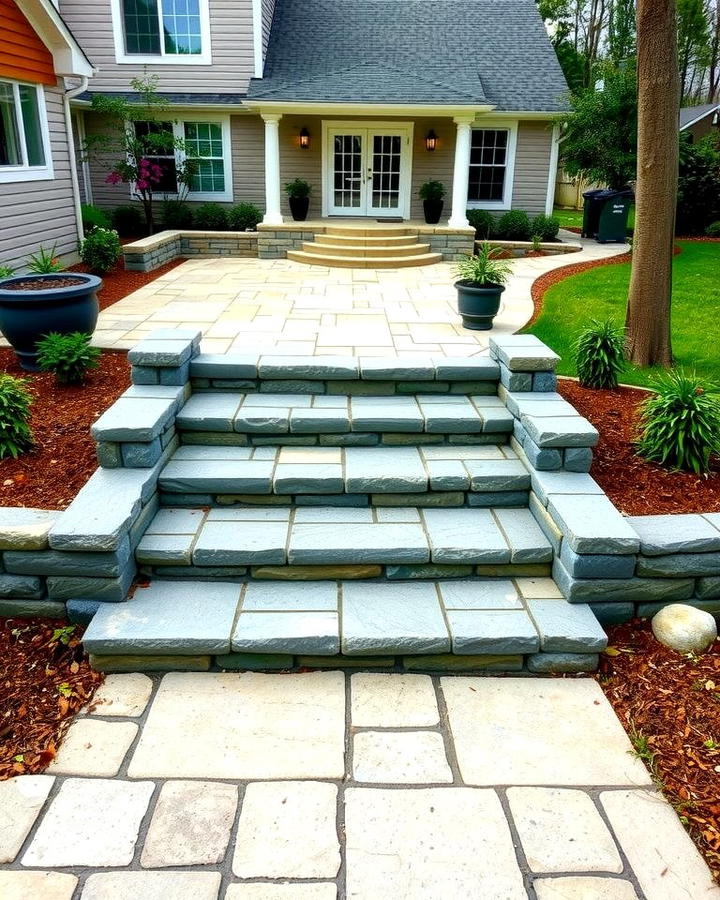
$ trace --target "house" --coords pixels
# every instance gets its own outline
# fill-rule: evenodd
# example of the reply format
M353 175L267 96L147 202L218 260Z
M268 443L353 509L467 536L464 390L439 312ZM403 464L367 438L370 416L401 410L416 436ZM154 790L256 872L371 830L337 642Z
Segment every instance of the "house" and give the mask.
M0 264L19 267L27 255L35 252L42 246L71 261L76 257L77 243L82 231L70 107L73 96L86 89L93 68L51 0L0 0Z
M697 106L680 108L679 129L681 133L689 134L691 142L693 143L705 137L713 131L720 135L720 103L715 102Z
M188 201L253 202L263 209L265 225L278 225L290 215L282 184L300 176L312 184L310 218L340 217L418 219L423 216L417 188L427 179L440 179L447 187L446 210L450 227L467 226L466 208L479 207L500 211L518 207L534 214L552 209L557 159L557 135L551 119L565 107L567 87L533 0L200 0L59 0L59 10L97 71L88 94L75 101L80 132L101 130L102 122L88 104L92 93L131 96L131 79L144 73L159 76L159 91L172 106L170 128L199 162ZM87 199L105 208L129 202L129 186L106 184L107 168L91 162L85 175ZM166 170L163 187L172 196L178 152L160 161Z

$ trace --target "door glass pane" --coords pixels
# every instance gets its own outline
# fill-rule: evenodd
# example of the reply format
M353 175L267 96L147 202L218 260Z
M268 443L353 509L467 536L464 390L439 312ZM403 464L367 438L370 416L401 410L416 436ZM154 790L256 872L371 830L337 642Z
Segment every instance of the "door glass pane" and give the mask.
M164 45L165 53L187 55L198 54L202 53L199 0L161 0L163 23Z
M123 0L123 14L125 33L126 53L131 54L161 54L157 0Z
M22 164L12 84L0 82L0 166L13 166Z
M34 86L20 85L19 90L21 109L29 166L41 166L45 164L45 155L43 145L38 104L38 97L37 90Z
M362 140L360 135L335 135L334 140L334 207L339 208L360 208L362 201Z
M399 205L400 177L402 142L401 136L396 135L373 135L372 171L372 183L371 206L375 209L397 209Z

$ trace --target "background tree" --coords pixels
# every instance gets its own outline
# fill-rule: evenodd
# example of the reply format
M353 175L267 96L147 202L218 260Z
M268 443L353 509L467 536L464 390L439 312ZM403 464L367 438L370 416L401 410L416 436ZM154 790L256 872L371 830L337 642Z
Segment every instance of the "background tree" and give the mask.
M628 354L631 361L638 366L670 366L672 362L670 327L673 246L678 172L678 121L680 93L677 47L677 15L676 0L637 0L637 45L638 121L636 215L633 245L633 258L626 321Z
M681 105L690 105L694 102L699 104L703 99L703 88L710 59L710 33L707 8L704 0L677 0L677 29L678 55L681 83Z
M608 57L617 68L629 60L634 60L636 53L636 20L635 0L612 0L608 21L607 47Z

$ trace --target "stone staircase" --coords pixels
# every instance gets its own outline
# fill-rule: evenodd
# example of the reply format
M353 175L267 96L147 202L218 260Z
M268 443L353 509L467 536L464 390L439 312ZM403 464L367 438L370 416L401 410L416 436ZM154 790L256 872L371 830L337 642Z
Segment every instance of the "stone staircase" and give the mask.
M127 528L139 580L124 603L97 603L84 640L96 666L109 672L126 669L287 668L294 666L397 666L420 669L551 672L593 670L606 639L589 606L568 604L552 579L553 535L530 508L533 471L513 434L517 420L499 395L520 384L551 384L549 371L518 375L491 358L409 360L395 359L240 357L197 355L197 338L172 341L169 334L130 351L134 385L92 428L107 478L139 474L138 501L116 516L115 532L94 538L105 547L124 541L116 532ZM121 599L128 586L123 582L107 599Z
M430 251L430 244L420 242L417 234L399 226L365 228L350 226L334 226L326 228L324 233L318 233L314 240L303 242L301 250L288 250L287 258L298 262L333 267L356 268L394 268L429 265L442 261L442 254Z

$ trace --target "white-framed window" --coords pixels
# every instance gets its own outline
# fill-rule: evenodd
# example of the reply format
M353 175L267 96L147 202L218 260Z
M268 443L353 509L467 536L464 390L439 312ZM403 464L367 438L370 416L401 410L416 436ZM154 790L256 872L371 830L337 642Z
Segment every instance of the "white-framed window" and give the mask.
M0 79L0 183L53 179L53 172L47 117L43 88L38 85Z
M125 64L201 64L206 65L211 63L209 0L111 0L116 61Z
M230 121L228 116L189 116L174 122L134 122L135 134L140 139L148 133L161 131L172 133L175 140L183 149L178 148L162 153L151 149L146 157L159 165L163 173L161 181L152 188L157 196L163 194L174 197L178 195L177 172L187 158L194 160L194 171L186 199L193 201L209 201L228 202L233 201Z
M511 208L517 133L517 123L483 122L483 127L473 127L471 137L471 150L468 189L468 208L507 209Z

